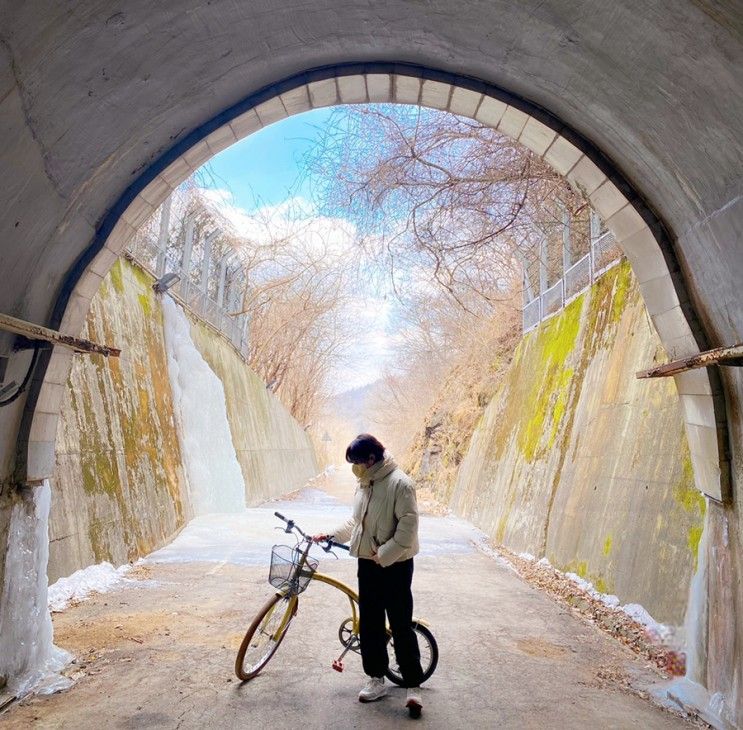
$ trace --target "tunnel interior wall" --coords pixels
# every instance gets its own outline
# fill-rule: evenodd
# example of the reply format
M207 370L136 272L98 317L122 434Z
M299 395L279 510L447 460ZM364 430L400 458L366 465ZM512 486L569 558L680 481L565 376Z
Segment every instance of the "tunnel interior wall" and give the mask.
M696 490L680 404L673 379L636 380L634 372L665 360L665 353L649 320L630 266L625 261L602 276L593 287L522 339L501 388L477 426L452 495L452 508L475 522L497 542L513 550L547 558L556 567L576 573L594 583L599 591L617 594L623 603L641 603L658 620L677 625L683 622L689 582L695 567L706 506L703 496Z
M133 263L122 259L117 262L94 297L82 336L122 348L122 357L76 356L67 385L57 435L57 452L50 523L49 581L86 566L106 560L118 565L134 559L164 545L192 516L177 432L167 366L161 303L152 290L153 277ZM247 503L255 503L300 486L316 472L313 449L308 436L225 339L208 325L191 318L192 337L199 350L223 382L233 443L245 478Z

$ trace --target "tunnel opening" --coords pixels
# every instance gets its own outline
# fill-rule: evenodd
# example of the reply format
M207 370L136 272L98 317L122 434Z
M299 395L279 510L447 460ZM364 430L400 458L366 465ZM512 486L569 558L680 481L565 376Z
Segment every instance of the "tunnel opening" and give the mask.
M632 263L650 315L670 357L699 349L700 329L691 312L664 227L601 154L546 113L519 99L480 83L424 69L376 64L316 70L273 86L228 110L188 136L147 170L120 199L100 227L95 240L78 263L57 306L54 322L63 331L78 331L87 313L86 302L141 220L158 208L165 198L200 163L243 135L303 109L339 102L350 103L393 102L419 104L471 116L516 139L549 162L587 195ZM711 457L708 440L690 453L697 487L712 498L723 502L729 496L724 463L719 460L721 437L715 425L715 458ZM56 417L43 388L61 384L49 379L35 395L45 410L28 411L28 479L38 481L46 470L38 434L48 433L49 419ZM680 395L708 412L703 423L720 423L719 399L713 396L715 386L703 377L681 377L676 380ZM57 352L51 353L51 371L60 366L66 380L63 354L55 364ZM687 428L696 433L701 426L695 419L687 419ZM690 436L690 444L700 441Z

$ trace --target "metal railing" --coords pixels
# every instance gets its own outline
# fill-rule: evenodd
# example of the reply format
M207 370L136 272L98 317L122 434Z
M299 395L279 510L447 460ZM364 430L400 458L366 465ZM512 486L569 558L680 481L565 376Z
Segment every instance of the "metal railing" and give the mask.
M564 305L564 294L563 285L564 279L560 279L556 284L546 290L541 296L542 305L541 308L541 315L543 319L559 311Z
M160 247L159 242L140 230L134 237L127 248L127 255L158 280L166 273L175 273L181 279L168 288L168 292L183 306L196 316L209 324L224 335L241 354L244 358L248 358L248 315L243 313L238 314L242 297L238 288L229 286L227 280L227 267L219 262L213 262L206 268L207 274L200 279L206 283L205 288L193 281L193 266L188 272L183 268L184 252L171 246L167 251ZM210 295L210 290L216 293Z
M612 232L606 232L592 242L588 253L569 267L557 282L525 304L522 311L523 333L535 328L538 324L562 310L564 306L584 291L602 274L621 260L622 252Z
M564 294L566 303L590 286L592 279L591 257L590 252L576 262L568 269L564 272L563 279L565 283L565 287Z
M530 330L537 326L541 321L541 298L537 297L525 305L522 312L523 320L523 328L525 332Z

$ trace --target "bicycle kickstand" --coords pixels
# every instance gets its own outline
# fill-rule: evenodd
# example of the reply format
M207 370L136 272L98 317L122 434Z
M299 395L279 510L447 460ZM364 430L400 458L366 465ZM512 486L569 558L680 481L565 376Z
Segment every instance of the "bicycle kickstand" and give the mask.
M343 658L351 648L348 645L338 658L333 661L332 666L333 669L338 672L343 672L344 668Z

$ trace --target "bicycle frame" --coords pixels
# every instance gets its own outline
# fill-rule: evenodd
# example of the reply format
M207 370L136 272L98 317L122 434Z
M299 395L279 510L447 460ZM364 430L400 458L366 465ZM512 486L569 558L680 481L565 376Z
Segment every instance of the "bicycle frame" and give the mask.
M360 629L359 622L359 612L358 608L359 600L358 593L348 585L341 581L323 573L314 572L311 579L328 585L338 590L348 597L351 608L352 633L358 635ZM289 520L276 511L274 515L288 524L285 532L290 533L295 529L302 537L302 541L306 543L302 553L302 558L295 571L295 577L300 574L306 563L310 550L314 543L293 521ZM290 601L291 611L287 611L287 617L282 623L277 632L279 636L291 618L296 614L298 599L298 595L291 588L281 592L283 596L291 592ZM428 627L428 622L415 618L416 622Z
M359 634L358 594L351 587L339 580L325 574L316 572L311 579L327 584L345 594L348 598L350 603L352 616L352 630L354 634Z

